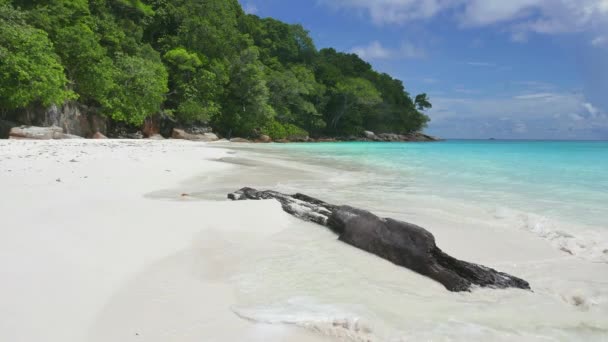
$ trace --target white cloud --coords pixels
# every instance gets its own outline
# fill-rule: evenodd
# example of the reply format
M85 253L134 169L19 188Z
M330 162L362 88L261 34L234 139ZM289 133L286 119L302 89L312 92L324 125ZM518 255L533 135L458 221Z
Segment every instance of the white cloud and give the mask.
M605 37L607 36L598 36L591 41L591 45L597 47L603 46L608 44L608 39Z
M496 65L495 63L483 62L475 61L471 61L473 62L467 62L466 64L470 66L477 67L496 67Z
M423 48L415 46L415 45L407 41L402 43L400 50L400 55L407 58L423 58L426 56L426 52Z
M557 92L529 94L512 97L447 97L435 96L431 93L433 108L428 112L431 118L429 133L445 137L486 138L492 137L499 138L578 139L608 139L608 113L590 103L581 93Z
M518 43L524 43L528 41L528 36L526 32L520 31L515 31L517 32L512 32L511 36L511 40Z
M258 9L256 5L254 3L248 2L243 6L243 8L244 12L248 14L256 14L258 13Z
M460 14L461 22L466 25L471 26L481 26L493 24L500 22L509 21L521 17L525 17L527 13L533 6L537 5L541 1L535 0L510 0L506 1L502 0L495 1L487 0L471 0L466 2L464 12Z
M599 113L600 113L598 109L590 103L586 102L587 103L583 103L583 107L585 108L592 118L593 117L597 117Z
M374 41L366 46L358 46L351 49L351 52L356 54L363 59L369 60L374 59L388 59L393 57L394 52L384 47L383 47L381 43L377 41Z
M393 49L384 47L379 41L374 41L365 46L358 46L351 49L351 52L356 54L363 59L368 60L393 59L412 58L422 58L426 56L426 51L422 48L416 46L409 42L403 42L400 48Z
M480 94L481 92L481 91L474 89L470 89L462 85L458 85L452 90L457 93L471 95L476 94Z
M461 0L317 0L321 3L336 9L346 8L362 12L370 16L373 22L380 25L385 24L399 24L408 21L433 17L452 3L458 2Z
M519 100L531 100L546 99L550 99L555 97L558 95L551 93L536 93L532 94L528 94L516 96L515 95L514 99Z
M369 17L376 25L403 24L411 21L428 19L441 14L446 14L456 20L464 27L475 27L493 25L501 23L507 25L508 31L512 32L512 38L516 41L524 41L527 37L526 33L531 32L545 34L552 34L605 28L608 21L608 0L317 0L321 3L336 9L342 9L353 10Z

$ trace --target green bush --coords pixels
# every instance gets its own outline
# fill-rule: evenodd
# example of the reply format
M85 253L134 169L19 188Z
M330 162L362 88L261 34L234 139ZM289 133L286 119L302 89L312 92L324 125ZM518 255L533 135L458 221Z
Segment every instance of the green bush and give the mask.
M308 132L295 125L287 123L288 124L282 124L275 120L271 120L266 126L261 129L261 133L270 137L274 140L285 139L293 139L304 138L308 136Z
M286 137L289 139L304 139L309 136L309 133L303 129L299 127L292 124L286 124L282 126L284 126L286 133Z

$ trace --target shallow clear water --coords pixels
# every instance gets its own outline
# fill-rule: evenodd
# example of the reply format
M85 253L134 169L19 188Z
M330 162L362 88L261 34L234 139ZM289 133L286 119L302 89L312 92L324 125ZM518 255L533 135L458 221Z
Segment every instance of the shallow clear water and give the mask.
M603 341L608 338L608 216L608 142L447 141L438 143L348 143L250 145L239 147L270 163L256 168L242 167L244 185L273 188L285 192L303 192L334 203L352 205L371 210L378 214L419 224L434 233L440 248L461 259L481 263L529 280L534 291L477 289L470 293L451 293L433 281L339 242L325 228L293 219L290 228L275 236L253 252L234 278L239 300L233 309L237 315L256 322L276 324L293 324L347 341L478 341L555 341L570 340Z
M361 171L383 173L386 177L383 183L389 182L393 191L424 194L479 203L503 206L579 223L608 228L608 141L485 141L457 140L434 143L335 143L274 145L272 149L314 162L322 164L340 163L349 164Z

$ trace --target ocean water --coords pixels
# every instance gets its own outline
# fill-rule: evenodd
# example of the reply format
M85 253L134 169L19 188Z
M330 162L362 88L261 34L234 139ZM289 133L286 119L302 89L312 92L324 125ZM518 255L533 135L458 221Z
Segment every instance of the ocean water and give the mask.
M435 282L339 242L325 228L293 219L290 227L255 250L234 277L239 300L232 310L240 317L263 324L286 324L299 326L344 341L608 341L608 183L608 142L514 141L447 141L435 143L367 143L273 144L242 147L240 153L265 161L256 172L245 170L251 177L246 185L270 187L285 192L303 192L334 203L348 204L371 210L381 216L397 218L421 225L434 233L439 247L458 258L484 264L529 280L533 291L476 289L469 293L451 293Z
M605 237L608 232L608 141L509 141L455 140L435 143L367 143L363 142L271 145L263 148L264 152L315 165L330 166L345 172L332 178L333 184L321 183L319 189L314 189L315 184L305 184L306 188L327 196L380 211L403 211L403 204L415 209L419 204L426 207L466 206L491 213L497 218L518 220L518 225L554 242L561 248L593 260L608 261L608 247ZM296 181L285 190L301 191L301 185Z
M423 194L481 203L489 203L528 211L565 220L608 228L608 141L490 141L456 140L436 143L363 143L359 142L331 144L290 144L277 147L283 152L320 164L333 163L349 164L363 171L390 176L391 188L412 194Z

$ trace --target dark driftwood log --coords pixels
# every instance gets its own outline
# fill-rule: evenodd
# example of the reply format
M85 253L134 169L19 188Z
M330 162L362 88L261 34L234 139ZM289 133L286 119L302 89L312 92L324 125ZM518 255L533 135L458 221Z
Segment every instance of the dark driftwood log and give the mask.
M444 285L449 291L469 291L473 285L494 288L512 288L530 289L529 283L521 279L484 266L459 260L448 255L436 246L434 236L423 228L409 223L386 218L381 218L367 211L347 206L336 206L302 194L288 195L273 191L260 191L250 188L244 188L234 193L228 194L228 198L235 200L251 200L276 199L281 203L283 210L303 220L314 222L326 226L339 235L339 240L371 253L433 279Z

